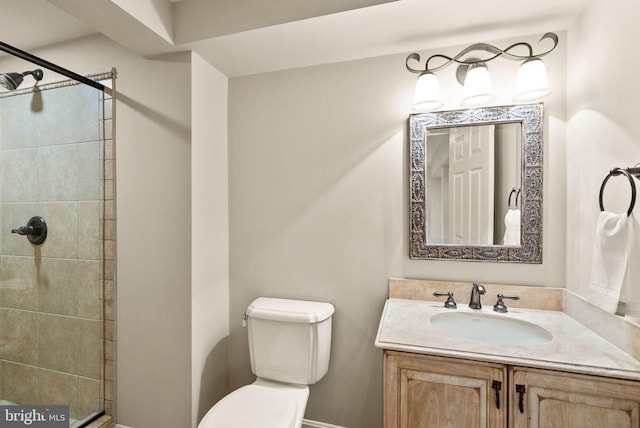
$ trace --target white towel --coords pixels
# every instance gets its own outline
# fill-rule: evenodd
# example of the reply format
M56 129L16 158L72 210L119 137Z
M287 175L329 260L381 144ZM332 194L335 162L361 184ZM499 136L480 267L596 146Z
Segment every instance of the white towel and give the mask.
M504 220L505 228L505 232L503 240L504 245L520 245L521 214L520 209L508 209Z
M628 234L629 238L628 249L628 262L626 271L623 282L620 300L625 303L625 315L640 324L640 220L633 212L629 219Z
M593 254L589 299L595 304L611 313L615 313L617 308L621 293L621 289L629 260L628 253L629 238L628 233L628 217L626 213L618 214L602 211L597 220Z

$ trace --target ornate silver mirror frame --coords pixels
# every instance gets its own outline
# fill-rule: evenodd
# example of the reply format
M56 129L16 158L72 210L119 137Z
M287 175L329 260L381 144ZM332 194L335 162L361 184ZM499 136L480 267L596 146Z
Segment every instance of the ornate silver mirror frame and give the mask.
M410 137L410 259L458 260L531 263L542 263L542 216L543 104L532 104L481 108L475 109L413 114L409 118ZM522 122L522 188L521 246L485 245L465 245L443 244L432 245L427 242L426 201L426 138L428 130L436 128L447 128L463 126Z

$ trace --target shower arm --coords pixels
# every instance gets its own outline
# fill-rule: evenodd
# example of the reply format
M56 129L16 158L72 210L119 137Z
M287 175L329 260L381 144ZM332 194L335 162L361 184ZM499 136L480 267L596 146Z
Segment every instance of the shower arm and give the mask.
M41 69L37 69L30 71L26 71L20 74L23 76L30 75L35 79L33 80L39 81L43 79L43 73Z
M0 50L30 62L41 66L55 72L102 91L110 95L113 95L111 89L95 81L64 68L26 52L0 41Z

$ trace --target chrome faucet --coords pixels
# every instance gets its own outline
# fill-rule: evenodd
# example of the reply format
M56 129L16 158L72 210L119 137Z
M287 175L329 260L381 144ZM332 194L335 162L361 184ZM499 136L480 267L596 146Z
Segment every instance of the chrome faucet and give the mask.
M482 284L477 283L473 282L473 287L471 291L471 295L469 304L469 308L474 309L482 309L481 300L481 295L485 294L486 290Z

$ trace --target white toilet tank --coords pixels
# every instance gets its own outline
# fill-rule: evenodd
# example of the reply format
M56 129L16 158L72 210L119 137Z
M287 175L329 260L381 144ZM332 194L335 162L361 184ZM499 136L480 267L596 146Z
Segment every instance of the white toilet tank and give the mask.
M331 318L334 312L334 306L328 303L262 297L253 301L247 309L248 331L252 372L260 378L295 384L308 385L316 383L326 374L329 364L331 340Z

